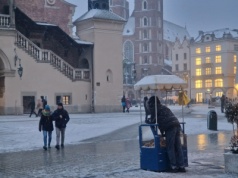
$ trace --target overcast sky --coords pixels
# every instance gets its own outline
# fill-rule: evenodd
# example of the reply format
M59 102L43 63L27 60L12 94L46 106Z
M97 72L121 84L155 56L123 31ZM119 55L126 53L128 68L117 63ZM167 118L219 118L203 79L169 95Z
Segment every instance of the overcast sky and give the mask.
M214 30L222 28L232 28L230 29L237 28L238 30L238 0L164 0L164 19L170 21L174 23L182 26L186 26L191 36L196 37L199 30L207 31ZM87 4L88 0L66 0L78 6L75 13L74 20L87 11ZM130 10L132 11L134 7L134 0L128 0L130 4Z

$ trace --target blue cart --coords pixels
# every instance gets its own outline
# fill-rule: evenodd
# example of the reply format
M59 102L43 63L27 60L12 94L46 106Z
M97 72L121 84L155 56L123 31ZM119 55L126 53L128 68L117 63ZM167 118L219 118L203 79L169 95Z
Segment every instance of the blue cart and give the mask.
M170 166L169 160L166 148L166 144L164 139L160 134L160 132L158 128L158 124L142 124L139 126L139 130L140 160L140 165L141 169L146 170L161 172L169 170ZM184 157L184 162L186 167L188 166L187 147L187 139L186 134L181 134L181 140Z

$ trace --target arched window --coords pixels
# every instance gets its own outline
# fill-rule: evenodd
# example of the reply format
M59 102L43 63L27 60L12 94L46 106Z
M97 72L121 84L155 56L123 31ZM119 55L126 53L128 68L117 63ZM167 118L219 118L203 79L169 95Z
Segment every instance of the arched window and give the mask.
M144 16L143 22L144 26L148 26L148 19L145 17Z
M133 43L132 42L128 40L128 42L127 40L124 44L124 48L123 46L124 50L124 59L127 59L132 62L134 61L134 50Z
M79 61L79 68L82 69L89 69L89 64L87 59L85 58Z
M112 83L113 81L113 75L111 70L109 68L106 73L106 80L108 83Z
M143 52L148 52L148 46L145 42L143 45Z
M148 64L148 60L147 56L144 56L143 63L144 64Z
M143 31L144 40L145 39L149 38L148 37L148 33L146 29Z
M147 8L147 1L143 1L143 5L141 6L143 6L143 10L146 10Z

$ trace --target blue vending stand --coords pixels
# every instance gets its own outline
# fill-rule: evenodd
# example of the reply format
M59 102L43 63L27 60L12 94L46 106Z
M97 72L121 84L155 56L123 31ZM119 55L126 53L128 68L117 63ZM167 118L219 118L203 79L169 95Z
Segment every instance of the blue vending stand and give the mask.
M167 154L166 145L164 138L160 135L160 132L158 128L158 124L141 124L139 127L140 157L140 163L141 169L146 170L161 172L166 171L170 169L169 159ZM187 152L187 147L186 136L187 135L183 134L183 141L182 139L184 158L185 166L187 167L188 165ZM149 135L152 137L148 138L148 136Z

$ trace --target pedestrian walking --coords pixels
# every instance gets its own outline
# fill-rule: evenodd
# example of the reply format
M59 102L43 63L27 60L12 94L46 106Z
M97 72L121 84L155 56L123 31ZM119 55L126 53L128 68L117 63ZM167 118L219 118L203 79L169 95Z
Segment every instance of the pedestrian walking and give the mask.
M148 105L148 98L146 95L144 98L144 103L143 101L145 113L145 123L147 121L148 117L150 114L149 109L147 105Z
M41 118L39 122L39 129L40 133L42 129L43 133L43 138L44 144L43 149L46 150L47 150L47 145L49 150L52 138L52 132L54 128L53 125L53 118L52 118L49 105L46 105L44 110L42 112ZM48 145L47 142L47 134L48 136Z
M169 108L161 104L159 99L157 98L159 97L152 96L149 100L148 105L150 109L151 115L151 117L156 118L156 113L157 115L157 119L159 127L161 134L165 136L166 140L166 146L170 163L171 168L170 172L174 173L179 172L186 172L184 165L184 160L181 142L180 137L181 131L181 127L179 122L177 118L172 112ZM155 102L157 102L157 114L156 111L156 107Z
M43 106L44 109L47 104L47 100L43 97L45 96L41 96L41 99Z
M37 117L38 116L42 117L41 116L41 114L43 110L43 104L41 100L42 99L38 99L37 101L37 105L36 109L38 109Z
M58 151L60 148L60 136L61 138L61 148L64 148L65 134L66 126L68 122L70 119L68 113L64 108L62 103L58 103L58 108L54 111L53 115L52 115L55 122L56 132L56 145L55 147Z
M31 111L29 116L30 118L32 114L35 114L36 118L37 116L37 115L35 111L35 101L36 100L32 99L28 106L30 107Z
M121 102L123 109L123 113L125 113L126 103L126 99L124 94L121 100Z
M221 112L224 113L224 109L226 101L225 95L222 95L221 99L220 97L221 105Z
M130 113L129 112L129 110L131 106L131 103L128 97L126 100L126 112Z

